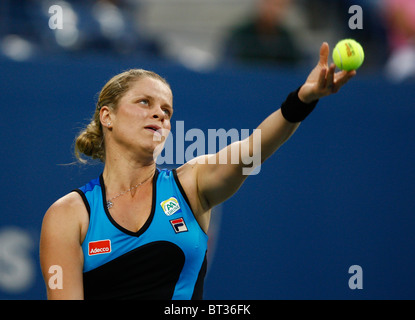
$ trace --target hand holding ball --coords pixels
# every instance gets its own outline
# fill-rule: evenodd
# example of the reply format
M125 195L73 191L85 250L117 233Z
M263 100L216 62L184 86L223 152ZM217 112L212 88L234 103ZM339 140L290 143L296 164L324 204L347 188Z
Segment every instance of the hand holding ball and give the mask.
M361 66L364 60L364 52L362 46L356 41L352 39L346 39L338 42L333 51L332 57L335 64L339 69L347 71L356 70Z

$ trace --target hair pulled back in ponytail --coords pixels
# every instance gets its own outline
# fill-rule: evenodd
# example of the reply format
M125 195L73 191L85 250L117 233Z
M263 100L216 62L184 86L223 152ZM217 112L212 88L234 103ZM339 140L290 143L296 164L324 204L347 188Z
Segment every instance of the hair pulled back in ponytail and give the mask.
M105 163L105 146L104 135L100 119L100 110L102 106L108 106L111 110L116 111L118 103L125 93L129 90L131 83L144 77L150 77L161 81L170 87L167 81L162 77L154 72L142 69L131 69L115 76L106 83L100 92L94 114L89 124L78 135L75 140L75 157L82 163L88 162L82 156L82 154L94 159L97 159Z

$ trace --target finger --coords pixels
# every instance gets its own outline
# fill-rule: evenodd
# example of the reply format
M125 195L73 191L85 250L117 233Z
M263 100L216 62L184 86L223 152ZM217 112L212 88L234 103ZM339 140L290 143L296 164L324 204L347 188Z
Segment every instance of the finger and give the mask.
M342 70L336 73L335 74L335 80L337 80L337 79L345 76L348 77L352 77L356 75L356 70L346 71L347 70Z
M322 90L323 89L325 88L326 84L326 76L327 70L324 68L322 68L322 70L320 72L317 83L318 89Z
M335 66L336 65L332 64L329 69L327 73L327 77L326 84L327 89L328 89L332 90L334 85L334 76Z
M356 71L354 70L348 72L344 71L340 72L336 80L335 81L333 91L335 92L339 91L342 86L344 85L352 78L356 75Z
M327 65L328 63L329 50L329 46L327 42L323 42L320 49L320 59L319 63L323 65Z

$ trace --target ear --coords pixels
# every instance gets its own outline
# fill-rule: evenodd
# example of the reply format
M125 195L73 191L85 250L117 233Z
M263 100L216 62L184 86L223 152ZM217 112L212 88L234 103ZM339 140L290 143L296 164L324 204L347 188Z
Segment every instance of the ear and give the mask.
M100 120L102 127L107 127L105 128L111 129L112 127L111 115L111 111L109 107L107 106L102 106L100 110Z

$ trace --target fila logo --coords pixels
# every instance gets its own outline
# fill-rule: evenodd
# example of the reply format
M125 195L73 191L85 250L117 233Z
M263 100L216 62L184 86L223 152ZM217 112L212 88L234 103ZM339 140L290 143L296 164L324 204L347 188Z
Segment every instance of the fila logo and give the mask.
M88 252L89 256L95 255L98 254L110 253L111 251L111 241L109 240L101 240L99 241L93 241L88 243Z
M179 209L180 211L180 206L177 199L174 197L172 197L160 203L161 206L164 212L167 216L170 216L177 212Z
M188 231L188 230L183 218L180 218L176 219L170 220L171 225L172 225L175 232L178 233L184 232Z

